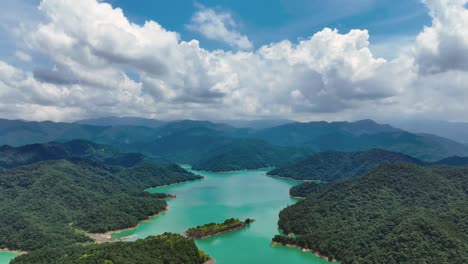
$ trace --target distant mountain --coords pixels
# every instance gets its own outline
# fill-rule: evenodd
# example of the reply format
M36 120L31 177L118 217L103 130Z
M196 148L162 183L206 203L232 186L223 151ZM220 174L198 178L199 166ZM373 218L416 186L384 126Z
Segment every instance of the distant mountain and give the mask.
M274 127L283 125L285 124L294 123L295 121L284 119L266 119L262 120L223 120L218 122L223 123L224 123L237 128L249 128L259 130L257 129L262 129Z
M468 156L468 146L443 138L426 134L414 134L397 129L387 125L378 124L369 119L355 122L326 122L294 123L258 130L250 128L237 128L226 124L203 121L184 120L171 122L158 127L130 126L99 126L63 123L45 122L31 122L8 120L0 120L0 145L18 146L35 143L45 143L53 141L61 142L79 139L110 145L124 152L137 152L158 157L158 159L183 163L194 163L203 159L205 154L211 152L219 147L239 139L263 140L272 145L288 147L305 148L315 152L332 151L362 151L375 148L404 153L426 161L432 161L451 156Z
M431 165L438 166L468 166L468 157L464 157L455 156L447 158L431 163Z
M424 134L414 134L397 129L387 125L381 125L369 120L363 120L355 122L335 122L329 123L325 122L295 123L262 130L253 134L253 136L263 139L272 144L287 146L307 147L316 152L331 151L361 151L375 148L379 148L391 151L400 152L427 161L432 161L455 155L464 156L468 156L468 146L443 138L432 135Z
M327 152L319 153L297 162L284 167L278 168L267 173L272 175L300 180L313 180L331 182L346 178L349 178L363 175L383 164L392 163L409 163L421 165L425 163L419 160L404 154L377 149L360 152Z
M141 118L137 117L101 117L103 118L87 119L81 120L74 122L79 124L99 126L139 126L155 128L162 126L168 123L167 121L163 121L154 119Z
M83 231L98 233L135 226L138 222L165 209L166 203L163 199L166 195L152 195L143 190L147 188L202 178L188 172L177 166L173 165L162 166L154 164L145 163L129 168L114 166L109 166L94 162L82 160L55 160L9 169L0 170L0 234L0 248L6 248L29 251L47 248L60 248L68 245L90 241Z
M290 244L309 249L339 261L344 264L357 263L468 263L468 193L465 188L468 184L468 168L439 167L425 168L410 164L387 164L379 167L363 177L328 184L311 186L311 191L306 199L286 208L280 212L279 226L283 233L296 235L291 237L279 235L274 238L277 243Z
M83 140L75 140L63 143L53 142L41 144L34 144L22 146L20 147L0 146L0 167L7 168L30 164L42 161L78 158L85 159L102 163L109 165L117 165L127 167L135 166L137 164L145 161L149 161L150 159L139 153L122 153L107 145L98 144Z
M193 168L197 170L218 171L227 171L247 169L254 169L284 165L301 159L310 154L311 152L304 149L274 146L263 141L247 139L237 139L215 148L211 151L204 153L204 157L193 165Z
M447 138L456 141L463 143L468 144L468 123L457 122L453 122L437 120L393 120L395 121L390 121L392 125L408 131L414 133L421 133L432 134Z

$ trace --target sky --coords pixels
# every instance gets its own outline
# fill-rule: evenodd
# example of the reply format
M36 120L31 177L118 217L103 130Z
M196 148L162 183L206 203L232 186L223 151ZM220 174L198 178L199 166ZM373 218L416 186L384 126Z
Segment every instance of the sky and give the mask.
M202 0L155 1L151 0L0 0L0 118L16 119L66 121L107 116L133 116L161 119L291 119L303 121L319 120L398 119L436 119L467 122L468 79L468 0L328 0L258 0L254 1Z

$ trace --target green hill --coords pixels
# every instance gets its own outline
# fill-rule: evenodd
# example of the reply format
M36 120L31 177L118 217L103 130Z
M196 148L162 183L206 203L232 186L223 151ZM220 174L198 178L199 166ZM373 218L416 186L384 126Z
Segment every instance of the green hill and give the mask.
M202 264L210 258L203 252L198 250L193 240L176 234L166 234L151 237L133 242L120 242L100 244L76 245L63 248L42 250L18 257L11 262L13 264L35 264L39 263L58 264L93 264L97 263L112 264L117 264L121 263L130 264L164 264L169 263Z
M378 149L371 149L373 150L358 152L327 152L319 153L290 165L272 170L267 174L277 176L290 178L298 180L313 180L331 182L346 178L360 176L368 172L382 164L391 163L410 163L422 165L422 161L400 153L387 151Z
M204 158L193 165L193 168L197 170L216 171L227 171L247 169L254 169L284 165L302 158L311 153L309 151L296 148L280 147L272 145L262 141L242 139L237 139L216 148L206 153Z
M160 166L153 164L144 163L128 168L109 166L82 160L59 160L33 164L0 171L0 232L0 248L6 248L30 251L45 247L57 247L91 240L78 230L83 230L89 232L102 232L134 226L140 221L165 209L166 203L162 198L167 196L162 194L154 195L144 192L145 188L197 179L201 178L175 165Z
M468 263L468 168L440 167L427 168L409 164L385 164L362 177L313 187L306 199L281 211L280 215L279 226L286 234L293 233L295 237L277 236L273 239L280 243L287 243L314 250L345 263L452 263L457 264Z
M10 168L42 161L76 158L86 159L110 165L117 165L126 167L130 167L149 159L140 153L122 153L107 145L97 144L88 141L80 140L74 140L62 143L55 142L40 144L32 144L19 147L1 146L0 149L0 167Z

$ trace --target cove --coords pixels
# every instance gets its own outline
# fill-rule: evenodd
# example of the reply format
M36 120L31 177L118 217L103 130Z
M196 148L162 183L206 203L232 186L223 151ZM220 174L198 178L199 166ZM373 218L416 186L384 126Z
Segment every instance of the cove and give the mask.
M20 255L20 254L12 252L0 252L0 264L7 264L16 257Z
M253 224L246 228L203 240L195 240L198 246L216 260L218 264L261 263L270 264L316 264L329 262L309 252L303 252L299 249L280 246L270 247L271 238L279 232L277 225L279 211L289 205L293 204L299 200L289 197L289 189L299 182L269 177L265 173L269 170L254 170L223 173L217 173L197 171L193 172L206 178L203 180L156 188L148 189L151 193L159 192L176 195L176 199L169 200L169 211L148 221L141 222L137 228L112 235L116 238L127 237L132 240L166 232L181 233L192 227L213 222L222 222L228 218L237 218L241 219L252 218L256 220ZM190 170L188 166L184 169Z

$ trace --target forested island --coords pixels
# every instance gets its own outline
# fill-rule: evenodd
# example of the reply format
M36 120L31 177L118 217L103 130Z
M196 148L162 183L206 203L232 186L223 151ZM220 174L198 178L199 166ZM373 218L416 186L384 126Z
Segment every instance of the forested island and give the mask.
M15 258L10 264L35 264L39 263L58 264L89 264L93 263L116 264L160 264L173 263L196 264L202 264L211 259L207 254L197 248L193 240L177 234L172 234L167 233L157 236L152 236L132 242L120 242L100 244L92 244L70 245L65 247L35 251L25 255Z
M185 235L192 238L199 239L203 239L211 237L228 232L236 230L243 228L247 226L255 221L254 219L247 219L243 221L234 218L226 219L223 223L210 223L202 226L198 226L193 228L191 228L184 232Z
M6 248L14 250L22 250L30 252L52 248L60 248L67 245L92 241L86 232L99 233L136 226L140 221L165 210L167 206L165 194L149 194L143 190L147 188L198 179L202 178L189 172L176 165L159 165L151 163L141 163L135 166L127 168L107 165L91 161L76 159L70 160L54 160L8 169L0 170L0 234L0 248Z
M274 241L283 244L290 244L309 249L344 263L468 263L468 168L442 167L422 167L411 164L387 164L381 166L364 176L343 181L318 186L311 183L305 192L308 198L281 211L279 225L285 234L295 234L293 237L279 235L274 237Z

